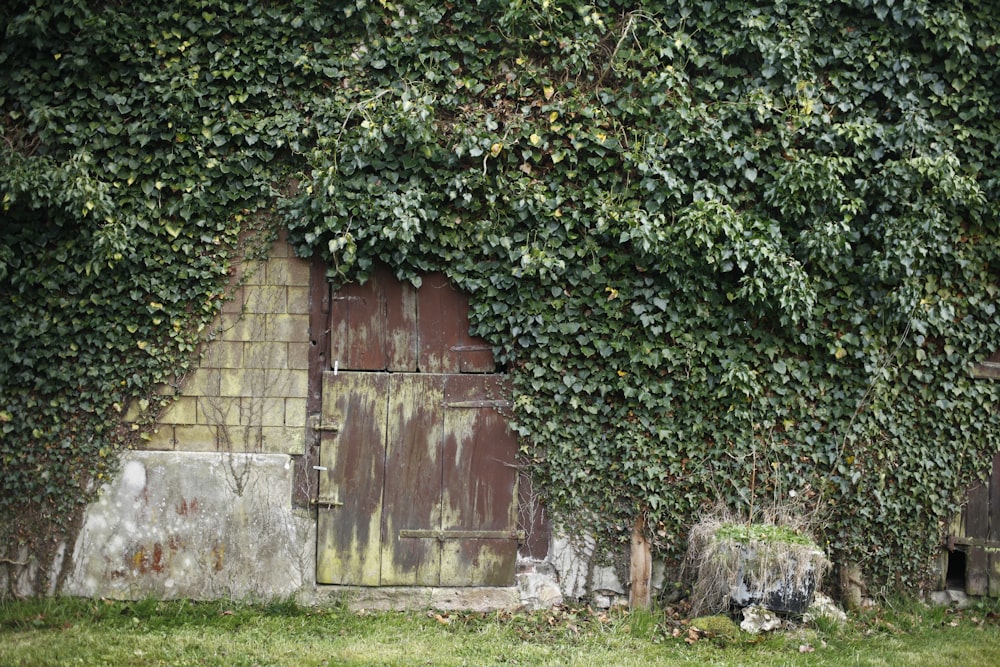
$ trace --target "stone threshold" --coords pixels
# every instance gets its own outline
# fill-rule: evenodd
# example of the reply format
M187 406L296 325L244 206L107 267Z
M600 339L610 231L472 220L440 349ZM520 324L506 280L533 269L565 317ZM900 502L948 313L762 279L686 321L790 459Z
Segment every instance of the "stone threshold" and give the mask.
M470 611L483 612L519 609L523 607L520 588L516 586L504 587L372 587L325 585L318 585L314 588L301 590L296 597L300 604L319 606L342 604L355 611L369 610L374 611L409 611L433 609L444 611Z

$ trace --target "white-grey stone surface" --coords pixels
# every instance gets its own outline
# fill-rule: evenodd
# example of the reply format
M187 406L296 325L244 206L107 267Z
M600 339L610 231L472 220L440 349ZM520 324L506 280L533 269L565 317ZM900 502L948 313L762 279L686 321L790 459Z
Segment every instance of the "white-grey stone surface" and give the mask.
M803 616L803 620L807 622L821 618L841 624L846 623L847 619L846 612L838 606L834 600L825 594L817 592L814 597L813 601Z
M581 600L589 598L591 602L600 607L612 606L618 597L626 595L626 590L612 566L600 562L597 556L596 541L591 535L578 533L570 537L562 529L554 528L549 558L558 575L559 585L565 598L571 600Z
M781 627L782 623L778 615L762 606L753 605L743 608L742 612L743 618L740 624L740 628L748 633L755 634L773 631Z
M285 454L249 454L136 451L126 455L120 475L102 489L99 499L89 507L74 551L74 568L63 592L72 595L133 599L145 597L207 599L217 598L268 599L292 595L313 579L312 518L294 513L291 502L292 462Z
M929 597L931 603L942 606L953 606L960 609L967 607L970 603L970 598L963 590L948 589L946 590L932 592Z
M530 567L525 571L518 574L516 578L521 607L531 611L550 608L562 604L564 600L561 589L557 580L550 568L542 567Z

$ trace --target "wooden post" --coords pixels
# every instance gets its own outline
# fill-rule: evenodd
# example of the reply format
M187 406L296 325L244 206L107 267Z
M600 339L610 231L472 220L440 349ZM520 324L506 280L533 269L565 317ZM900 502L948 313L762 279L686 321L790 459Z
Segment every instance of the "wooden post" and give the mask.
M855 561L849 561L838 564L841 597L848 611L858 611L862 609L865 596L865 586L860 566Z
M646 535L646 519L641 513L636 519L633 528L631 540L629 605L631 610L642 609L649 609L651 605L651 573L652 569L651 546Z
M980 542L967 548L965 593L972 596L984 596L988 594L989 569L989 555L982 541L988 541L990 536L989 515L989 485L977 481L968 493L968 504L966 510L966 531L965 536Z

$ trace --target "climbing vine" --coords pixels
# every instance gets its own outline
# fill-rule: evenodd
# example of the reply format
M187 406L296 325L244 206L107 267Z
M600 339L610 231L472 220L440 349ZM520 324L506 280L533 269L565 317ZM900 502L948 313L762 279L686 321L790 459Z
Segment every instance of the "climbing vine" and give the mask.
M522 438L522 456L552 508L593 518L589 527L609 540L620 539L641 513L661 554L676 555L699 508L719 499L738 509L794 497L818 513L833 559L859 561L876 584L914 586L969 481L985 472L997 435L996 384L971 378L968 367L1000 349L997 315L1000 19L987 3L910 0L571 2L565 0L221 2L189 0L158 7L94 0L22 1L0 11L5 27L0 53L0 149L2 335L11 342L0 357L1 507L6 514L26 503L57 513L105 473L128 439L119 426L121 408L182 370L221 304L248 221L273 217L287 228L301 255L322 254L335 281L364 279L376 260L387 262L406 278L441 269L471 295L474 332L489 339L514 380L514 423Z

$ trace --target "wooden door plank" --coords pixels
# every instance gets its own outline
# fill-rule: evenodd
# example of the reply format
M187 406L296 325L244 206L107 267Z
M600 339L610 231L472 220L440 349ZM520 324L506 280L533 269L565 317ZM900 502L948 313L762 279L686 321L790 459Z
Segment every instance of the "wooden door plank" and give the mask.
M987 552L988 562L988 571L987 594L991 597L1000 597L1000 552L992 549Z
M991 474L988 487L989 511L989 539L993 542L1000 542L1000 451L994 455ZM987 552L988 563L987 572L987 594L992 597L1000 597L1000 552L992 549Z
M517 557L517 494L516 439L498 408L506 400L507 391L496 375L448 375L445 384L445 413L444 418L442 535L456 537L442 541L441 584L453 586L505 586L513 584ZM462 534L493 533L489 539L462 538Z
M494 373L496 369L492 348L483 342L474 343L475 339L470 339L469 343L453 345L450 350L458 356L459 368L460 373Z
M416 371L418 362L417 341L417 300L416 291L411 284L399 281L388 267L380 264L376 266L368 280L364 284L352 283L342 287L331 296L330 315L330 365L336 364L337 370L356 370L408 372Z
M426 531L440 528L441 498L441 445L443 422L443 376L430 374L392 374L388 407L390 419L387 436L387 451L384 496L382 563L381 585L439 585L441 542L433 537L408 537L399 535L401 531Z
M966 524L965 537L977 539L989 539L989 491L987 485L978 481L969 489L966 513Z
M985 548L971 546L967 548L965 592L969 595L976 596L987 596L989 584L989 555Z
M380 583L379 557L382 543L381 529L383 510L382 491L384 482L386 427L390 375L383 373L327 373L323 377L323 408L320 425L321 433L317 537L317 582L323 584L363 585L372 586Z
M411 283L399 281L387 266L379 264L373 277L377 280L382 293L385 320L383 345L385 362L388 370L396 372L414 372L418 371L417 292Z
M492 373L495 369L492 350L483 339L469 335L468 300L467 296L454 288L443 274L433 273L423 277L421 286L417 291L419 366L421 373Z
M988 484L988 521L989 525L988 532L989 539L992 541L1000 542L1000 451L993 456L991 473Z
M448 350L456 342L455 329L462 324L454 321L457 311L465 312L455 305L456 294L446 277L438 272L422 276L422 283L417 292L418 302L418 328L419 370L425 373L459 373L459 360Z
M988 539L989 533L989 494L987 485L978 481L969 489L967 506L965 512L965 537L983 540ZM988 573L989 565L989 556L983 547L971 546L967 548L966 571L966 594L980 596L987 594L989 579Z
M381 294L376 280L370 280L364 284L352 283L343 286L331 296L329 317L330 339L329 363L338 370L385 370L387 366L383 342L385 335Z

